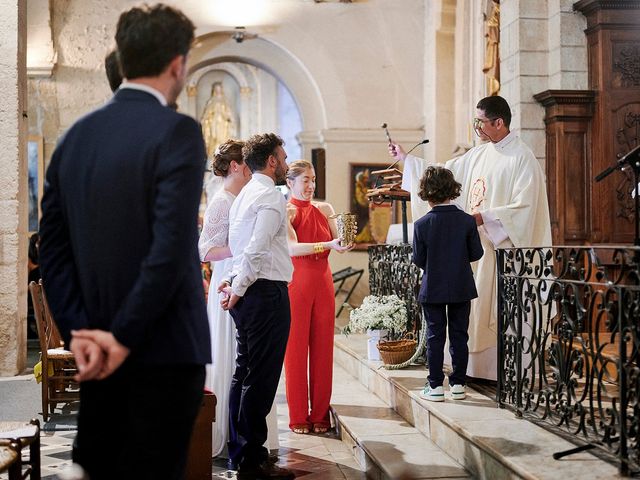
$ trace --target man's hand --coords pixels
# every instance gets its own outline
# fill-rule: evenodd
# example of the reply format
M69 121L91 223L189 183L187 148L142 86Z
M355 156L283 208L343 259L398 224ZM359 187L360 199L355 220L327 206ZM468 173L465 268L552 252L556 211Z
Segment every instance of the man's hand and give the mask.
M403 147L398 144L393 143L389 143L388 147L389 151L389 155L395 160L398 161L404 161L407 155Z
M227 293L226 291L224 297L221 301L221 305L224 310L229 310L233 308L239 300L241 297L231 292L230 286Z
M105 359L104 354L99 345L91 340L83 338L72 338L70 344L70 350L74 355L78 372L74 377L75 381L79 382L96 379L103 368Z
M482 214L478 212L474 213L472 215L475 219L477 227L483 225L484 221L483 220Z
M230 288L230 284L228 280L223 280L219 285L217 288L217 292L220 293L221 293L227 289Z
M72 331L73 340L78 339L84 339L93 342L99 346L105 356L102 368L96 377L99 380L106 378L110 375L123 363L130 353L130 349L123 345L115 338L111 332L94 329L95 330L82 329L84 330Z

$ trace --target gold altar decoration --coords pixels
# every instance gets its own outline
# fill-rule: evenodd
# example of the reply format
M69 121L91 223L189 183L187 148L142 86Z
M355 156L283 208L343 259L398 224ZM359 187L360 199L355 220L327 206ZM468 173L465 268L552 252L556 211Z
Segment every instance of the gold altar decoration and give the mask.
M500 32L500 4L499 0L491 0L491 10L485 16L485 35L486 39L485 60L483 67L483 72L486 77L486 92L488 96L498 95L500 90L500 58L499 54Z
M339 213L330 216L331 219L335 219L338 233L338 237L340 240L340 245L344 247L354 243L357 231L357 224L356 215L351 213Z
M212 86L212 94L205 106L201 119L202 130L206 145L208 159L211 158L217 146L230 138L234 138L236 135L235 115L227 99L223 90L223 86L221 82L215 82Z

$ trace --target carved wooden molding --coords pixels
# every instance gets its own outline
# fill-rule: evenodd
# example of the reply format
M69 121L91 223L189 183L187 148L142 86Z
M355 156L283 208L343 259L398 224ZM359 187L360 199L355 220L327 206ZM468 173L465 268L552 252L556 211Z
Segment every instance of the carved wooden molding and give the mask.
M573 9L580 12L586 16L598 10L621 10L640 9L640 0L581 0L573 4Z
M534 95L534 99L543 105L544 107L556 105L573 104L586 104L593 103L596 96L596 92L591 90L547 90Z
M545 123L556 121L578 120L592 117L594 112L594 106L597 92L590 90L547 90L534 95L534 99L540 103L545 109Z

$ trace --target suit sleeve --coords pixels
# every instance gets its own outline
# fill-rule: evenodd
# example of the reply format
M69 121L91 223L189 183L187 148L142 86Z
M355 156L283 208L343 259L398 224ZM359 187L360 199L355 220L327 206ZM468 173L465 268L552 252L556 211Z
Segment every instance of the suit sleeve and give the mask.
M426 265L427 251L427 247L421 239L420 236L420 228L414 228L413 241L413 248L412 261L414 264L424 270Z
M475 220L472 216L470 220L470 225L469 232L467 236L467 244L469 259L471 263L478 260L483 256L484 252L479 235Z
M112 322L112 332L119 342L132 350L145 338L146 333L163 313L184 278L191 260L185 253L192 250L191 242L198 239L190 234L195 227L201 192L206 154L202 134L197 122L188 117L182 117L160 148L155 173L155 197L152 218L152 242L147 256L143 259L138 277Z
M58 174L61 152L63 148L63 140L54 151L47 173L42 204L42 216L39 229L40 240L39 257L42 278L52 316L58 327L68 349L71 337L71 330L84 328L88 327L88 318L82 296L73 254L70 235L61 201Z

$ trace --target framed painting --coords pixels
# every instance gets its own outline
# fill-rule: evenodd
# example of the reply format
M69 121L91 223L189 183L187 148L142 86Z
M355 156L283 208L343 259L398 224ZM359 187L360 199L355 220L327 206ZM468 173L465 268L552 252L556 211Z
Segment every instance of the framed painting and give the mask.
M40 205L43 193L44 185L44 169L43 138L40 136L31 135L28 137L27 148L28 184L28 226L29 232L33 233L38 231L39 221L41 213L41 207Z
M354 250L365 250L370 245L385 243L389 227L396 219L392 201L370 202L366 195L368 190L377 186L381 181L377 175L372 174L373 171L385 169L386 165L382 164L360 163L350 163L350 212L356 215L357 221L357 231Z

